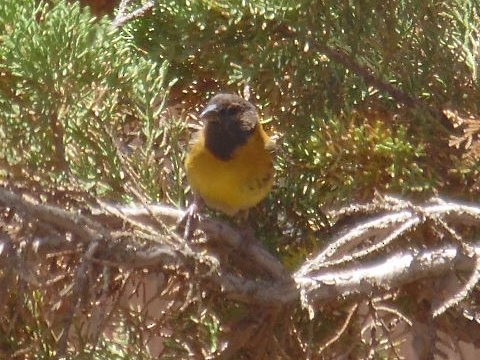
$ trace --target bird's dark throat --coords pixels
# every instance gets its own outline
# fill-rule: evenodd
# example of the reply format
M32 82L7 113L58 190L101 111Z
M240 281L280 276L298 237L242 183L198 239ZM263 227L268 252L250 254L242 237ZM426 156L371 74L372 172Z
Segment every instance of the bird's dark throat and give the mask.
M235 127L227 130L222 124L216 123L207 123L205 130L205 146L214 156L221 160L225 161L229 160L233 157L235 150L246 143L255 130L256 126L250 129L243 129Z

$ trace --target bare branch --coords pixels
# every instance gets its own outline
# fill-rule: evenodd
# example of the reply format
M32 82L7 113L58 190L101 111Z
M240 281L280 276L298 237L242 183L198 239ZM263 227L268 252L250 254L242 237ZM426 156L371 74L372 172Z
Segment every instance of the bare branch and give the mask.
M468 225L473 223L480 224L480 210L478 207L442 201L431 205L419 206L413 206L408 202L397 200L399 211L393 211L364 222L352 228L329 245L314 258L306 262L296 273L300 276L319 269L345 263L365 256L382 249L387 245L404 235L408 231L423 223L428 219L438 219L443 218L446 220L454 219L459 222ZM367 247L352 253L351 249L363 244L368 238L372 241ZM337 260L328 260L334 258L340 251L347 254Z
M67 347L69 334L73 321L73 319L79 308L82 298L88 284L87 272L90 264L90 260L99 247L99 241L92 241L82 258L82 263L77 269L71 294L70 305L70 311L67 312L63 321L64 323L63 330L58 342L57 359L63 359L67 353Z
M439 276L454 269L465 271L471 271L472 267L471 259L464 257L460 248L456 247L445 247L427 251L411 250L395 254L373 264L366 264L351 266L345 269L335 271L327 270L303 275L305 271L299 271L293 275L299 288L305 291L305 295L311 303L341 297L359 294L367 295L379 289L389 289L409 283L423 278ZM473 245L476 256L480 256L480 243Z
M403 211L385 215L365 222L359 225L354 227L329 245L313 259L307 261L297 272L298 276L328 266L327 260L335 255L340 249L347 253L349 249L353 248L367 239L372 238L378 239L387 234L390 239L387 243L393 240L391 237L392 229L404 223L412 222L409 227L420 221L419 217L415 215L410 211ZM341 259L337 263L343 263L346 259ZM402 234L397 231L396 234L398 236ZM349 260L348 255L347 256L347 260Z
M108 234L106 230L96 222L92 222L89 218L80 214L76 214L48 205L37 204L30 200L22 197L1 187L0 188L0 204L8 208L12 208L30 217L50 224L59 229L71 232L79 237L81 241L88 242L94 240L102 236Z
M219 239L223 244L243 253L271 275L274 282L261 282L225 273L211 277L224 292L227 297L243 302L277 302L285 304L298 301L300 291L311 301L325 301L354 294L367 294L378 288L386 289L408 283L427 276L438 275L450 270L452 266L466 270L472 270L472 262L459 255L457 247L449 246L421 252L413 250L398 252L373 264L365 263L361 265L355 264L339 270L330 269L334 265L348 263L345 258L355 259L381 249L415 225L425 220L416 209L406 205L408 209L384 215L355 227L335 241L313 259L305 262L291 279L281 263L257 243L245 244L240 234L228 224L208 219L203 220L198 226L213 239ZM96 229L106 232L99 224L82 215L73 214L51 206L38 204L0 188L0 203L18 210L59 227L64 230L79 233L84 240L91 240L100 235ZM127 251L122 246L110 249L106 258L104 254L97 255L92 261L100 261L106 265L130 268L142 268L161 263L180 264L185 255L178 246L172 247L167 243L158 243L143 250ZM124 220L144 225L149 221L148 214L158 216L173 224L184 215L184 211L160 205L150 205L146 207L111 205L103 204L104 209ZM424 206L422 211L432 216L454 217L458 220L461 213L463 219L480 221L480 209L472 206L442 202L443 203ZM348 253L364 239L373 237L377 239L377 243L364 250ZM347 254L338 261L329 261L340 249ZM476 257L480 253L477 245L473 246ZM105 211L99 210L95 216L105 216ZM472 276L470 287L479 280ZM459 298L464 298L469 291L462 291Z
M122 0L119 6L117 14L115 18L112 23L113 27L120 27L124 25L128 22L143 16L154 7L155 3L153 0L148 1L139 8L127 14L128 7L133 0Z
M0 236L0 262L27 285L42 291L57 288L66 289L68 296L61 296L62 311L58 356L66 355L76 318L82 316L81 305L88 307L100 300L109 303L121 300L109 289L125 286L124 278L126 273L138 276L137 288L144 283L143 274L156 274L167 282L156 294L167 302L164 308L176 316L190 311L192 305L209 307L203 301L249 305L266 312L265 324L253 322L251 330L266 334L273 331L278 314L285 312L290 321L295 320L294 311L307 308L311 319L324 308L333 306L340 300L360 305L366 301L384 301L387 297L392 305L375 307L377 335L372 333L371 355L383 348L395 355L398 334L389 331L394 328L385 318L401 321L413 327L417 320L393 303L419 280L438 278L440 282L449 275L454 279L453 290L420 294L439 306L427 306L426 317L438 316L468 297L479 281L480 241L474 242L469 238L480 225L480 207L438 200L422 205L415 205L400 199L379 199L370 206L354 205L344 213L366 211L372 218L350 227L293 273L289 273L278 259L267 251L258 240L248 238L231 224L206 217L200 218L191 241L186 241L177 232L176 224L186 211L158 204L145 204L130 206L97 202L98 208L87 208L80 213L41 203L0 186L0 207L7 216L1 219ZM330 348L358 322L352 318L362 316L352 307L347 319L336 323L337 333L326 336L322 343ZM225 354L253 346L259 354L267 352L263 337L256 332L234 346L225 345ZM115 311L123 311L120 306L106 313L109 319L98 310L90 311L98 325L108 331L107 322L115 321ZM29 272L21 269L39 265L43 258L58 267L53 275L45 266L38 272ZM417 236L415 242L402 241L417 235L420 226L431 231L427 240ZM464 272L466 280L458 282L458 272ZM101 299L91 299L92 294L101 295ZM29 274L34 274L34 281L28 281ZM134 288L131 292L137 294L142 290ZM82 302L84 293L90 302ZM163 313L160 321L169 321ZM293 344L300 352L306 350ZM113 276L103 276L106 271ZM288 329L297 328L293 323Z
M207 233L212 240L219 239L223 243L234 249L239 251L252 258L260 267L264 269L275 279L281 281L288 281L289 277L283 265L271 254L257 242L253 241L245 242L241 234L231 226L223 222L210 219L201 219L197 227ZM146 224L150 219L148 215L159 216L168 223L176 223L185 216L184 211L162 205L134 206L122 206L110 204L101 204L112 213L125 219L132 222Z
M473 271L468 280L460 290L450 298L442 302L440 306L433 310L433 317L437 317L442 314L450 308L458 304L468 296L478 283L480 279L480 254L475 250L475 258Z
M379 78L370 67L361 64L351 55L339 48L324 46L319 46L318 49L330 58L344 66L355 74L361 77L365 82L367 84L374 87L379 90L388 94L397 102L411 108L413 107L422 109L430 113L432 117L438 119L441 125L448 129L454 129L451 123L442 112L431 107L430 107L419 99L406 93L402 90L393 86L392 84Z

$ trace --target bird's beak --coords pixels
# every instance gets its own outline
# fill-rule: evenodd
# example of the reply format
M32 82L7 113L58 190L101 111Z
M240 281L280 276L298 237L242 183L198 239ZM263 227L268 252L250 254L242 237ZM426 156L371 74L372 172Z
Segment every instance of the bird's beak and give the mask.
M200 113L200 116L201 118L205 118L217 113L217 105L215 104L210 104Z

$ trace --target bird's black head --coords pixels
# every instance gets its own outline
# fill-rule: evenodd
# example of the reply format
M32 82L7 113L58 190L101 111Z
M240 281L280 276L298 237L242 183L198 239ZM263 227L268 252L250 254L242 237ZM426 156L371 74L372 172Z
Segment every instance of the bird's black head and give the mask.
M205 146L218 158L225 161L230 159L237 148L246 143L248 139L254 132L258 124L258 116L255 107L250 103L239 96L232 94L216 94L209 102L200 115L206 121L205 130Z

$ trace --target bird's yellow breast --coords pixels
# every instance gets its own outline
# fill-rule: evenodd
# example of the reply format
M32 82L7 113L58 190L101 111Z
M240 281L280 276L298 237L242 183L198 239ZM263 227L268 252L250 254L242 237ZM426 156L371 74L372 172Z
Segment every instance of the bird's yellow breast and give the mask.
M212 154L205 146L205 138L201 133L192 144L185 161L187 177L191 187L196 193L200 195L208 206L221 211L229 215L233 215L239 211L247 209L256 205L269 193L273 183L273 165L272 156L266 147L269 140L260 124L246 143L237 148L230 159L222 160Z

